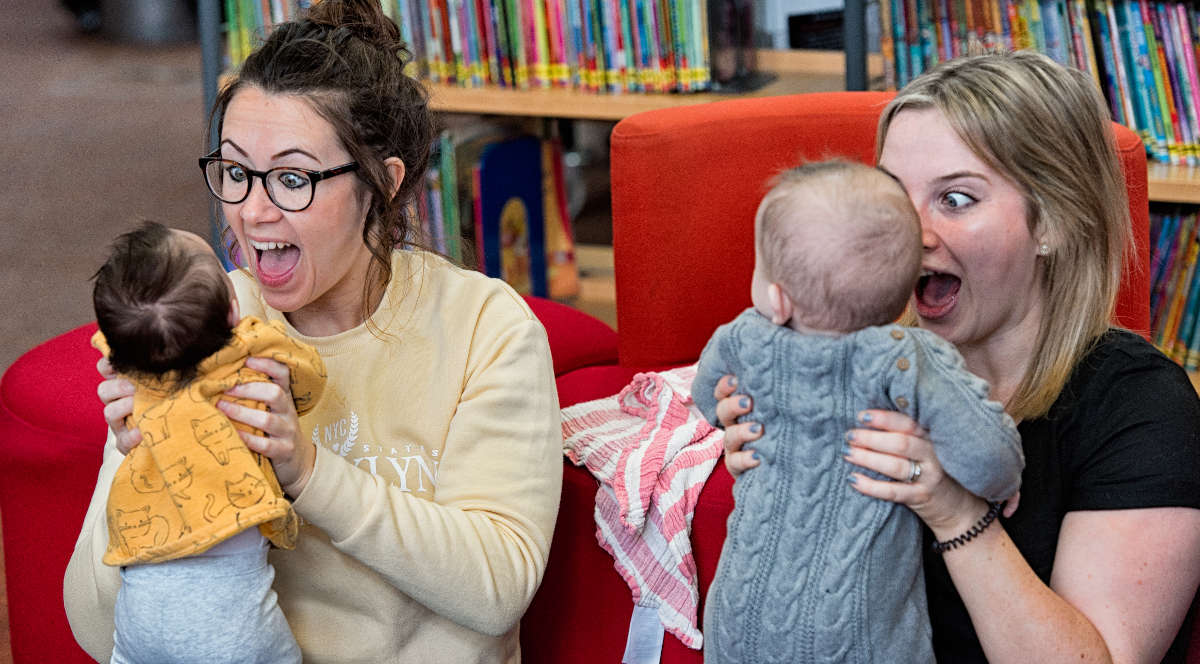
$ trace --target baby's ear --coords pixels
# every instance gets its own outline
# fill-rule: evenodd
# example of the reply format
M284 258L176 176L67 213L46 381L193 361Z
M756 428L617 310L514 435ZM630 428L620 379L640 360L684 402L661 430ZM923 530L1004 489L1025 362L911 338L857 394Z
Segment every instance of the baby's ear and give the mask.
M238 301L236 297L232 297L230 303L230 307L228 315L228 320L230 327L235 327L240 320L240 310Z
M771 318L772 323L778 325L785 325L790 321L794 313L791 299L780 284L772 282L768 286L767 290L768 300L772 315Z

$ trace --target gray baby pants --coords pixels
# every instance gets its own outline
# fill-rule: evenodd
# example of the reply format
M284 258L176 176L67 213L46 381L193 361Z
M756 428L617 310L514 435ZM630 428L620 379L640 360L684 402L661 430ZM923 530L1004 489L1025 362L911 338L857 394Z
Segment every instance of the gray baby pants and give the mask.
M265 546L237 547L237 551L223 555L202 555L159 563L128 566L121 569L122 584L116 601L113 664L199 664L226 663L265 664L301 662L300 649L279 606L273 589L274 569L267 561L267 550Z

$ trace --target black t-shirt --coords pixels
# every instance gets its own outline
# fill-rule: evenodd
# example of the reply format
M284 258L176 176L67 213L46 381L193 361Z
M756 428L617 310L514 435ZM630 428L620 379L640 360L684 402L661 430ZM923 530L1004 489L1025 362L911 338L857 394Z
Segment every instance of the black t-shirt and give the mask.
M1075 370L1047 416L1019 424L1026 461L1019 508L1012 518L1000 521L1037 576L1049 584L1062 518L1070 511L1182 506L1200 508L1200 400L1183 370L1134 333L1110 329ZM939 555L926 552L925 569L936 656L941 663L986 662L968 614ZM1183 662L1190 631L1190 620L1198 608L1195 599L1188 619L1163 662ZM932 535L925 530L927 544Z

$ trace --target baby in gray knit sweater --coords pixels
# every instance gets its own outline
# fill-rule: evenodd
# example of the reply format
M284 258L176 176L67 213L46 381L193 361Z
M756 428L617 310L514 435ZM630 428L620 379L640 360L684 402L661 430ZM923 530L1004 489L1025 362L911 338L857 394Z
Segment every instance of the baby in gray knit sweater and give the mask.
M920 221L901 185L885 173L859 163L836 160L808 164L781 174L760 205L755 219L756 255L751 308L717 330L703 352L691 392L695 403L712 423L718 424L714 387L725 373L738 376L740 390L753 398L754 409L746 418L763 424L763 436L751 445L762 462L736 479L727 537L705 604L703 624L705 662L934 662L922 567L920 522L907 507L861 495L846 482L850 469L843 459L844 432L856 426L855 415L865 409L891 409L909 414L928 431L944 471L970 491L992 502L1010 498L1019 488L1024 460L1016 427L999 403L989 400L987 383L966 371L956 348L931 332L890 324L901 315L919 277L922 250Z

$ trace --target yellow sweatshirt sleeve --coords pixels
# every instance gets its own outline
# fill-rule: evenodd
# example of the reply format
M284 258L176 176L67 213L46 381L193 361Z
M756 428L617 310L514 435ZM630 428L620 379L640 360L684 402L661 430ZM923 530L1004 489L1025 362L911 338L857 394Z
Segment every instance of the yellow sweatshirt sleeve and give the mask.
M464 383L446 438L433 502L417 498L340 459L321 445L310 481L293 505L299 514L326 533L337 548L376 571L402 592L434 611L467 628L490 635L501 635L511 630L527 608L544 572L560 497L562 472L560 418L549 348L544 328L515 294L508 290L498 294L484 307L472 333Z

